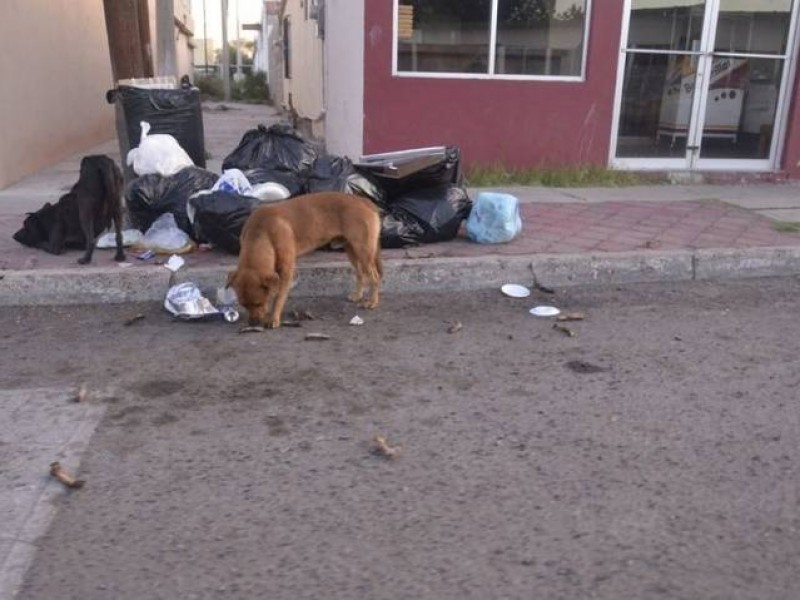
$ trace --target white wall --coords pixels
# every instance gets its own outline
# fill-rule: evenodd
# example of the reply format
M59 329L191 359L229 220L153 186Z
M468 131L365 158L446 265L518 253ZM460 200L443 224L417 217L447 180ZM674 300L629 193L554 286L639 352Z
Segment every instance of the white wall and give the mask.
M310 123L312 132L315 137L321 137L324 133L322 129L326 114L324 109L325 103L323 84L323 40L318 36L317 21L306 17L306 12L299 0L288 0L285 15L289 17L291 23L289 40L290 46L291 78L284 80L283 105L288 107L290 93L292 97L292 105L300 117Z
M325 139L328 152L356 159L363 153L363 131L364 63L364 0L326 0L325 53L325 92L326 106Z

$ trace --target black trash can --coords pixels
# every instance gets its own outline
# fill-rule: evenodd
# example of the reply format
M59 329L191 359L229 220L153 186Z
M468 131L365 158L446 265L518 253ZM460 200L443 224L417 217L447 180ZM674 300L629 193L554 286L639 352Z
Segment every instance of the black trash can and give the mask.
M173 89L151 89L126 85L119 85L107 93L107 101L117 106L117 128L122 162L125 169L126 180L132 179L136 176L126 162L129 149L138 147L141 134L141 122L146 121L151 125L150 134L169 134L176 138L181 147L185 150L196 166L206 168L202 107L199 88L184 86Z

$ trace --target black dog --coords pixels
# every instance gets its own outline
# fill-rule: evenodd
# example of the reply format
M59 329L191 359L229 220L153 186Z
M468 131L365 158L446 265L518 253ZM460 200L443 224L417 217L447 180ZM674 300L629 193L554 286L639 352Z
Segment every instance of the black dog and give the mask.
M113 220L116 236L116 262L125 260L121 234L123 177L119 168L113 160L105 155L85 156L81 161L79 181L54 205L47 203L37 212L29 213L23 224L23 228L13 235L14 239L24 245L40 249L56 255L61 254L65 248L85 249L84 255L77 260L81 265L91 262L97 239L110 225Z

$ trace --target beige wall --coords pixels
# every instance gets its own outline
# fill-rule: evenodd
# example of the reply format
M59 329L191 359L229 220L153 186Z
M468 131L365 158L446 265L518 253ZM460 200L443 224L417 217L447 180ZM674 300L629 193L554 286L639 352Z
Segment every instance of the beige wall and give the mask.
M283 105L288 107L290 93L294 108L302 119L311 124L311 130L315 137L322 137L324 132L323 59L323 40L317 35L317 21L305 17L305 9L298 0L288 0L285 15L289 17L291 22L290 44L291 78L283 81Z
M114 109L105 101L105 92L113 85L102 0L2 0L0 31L3 48L0 57L0 189L45 166L52 164L114 137Z

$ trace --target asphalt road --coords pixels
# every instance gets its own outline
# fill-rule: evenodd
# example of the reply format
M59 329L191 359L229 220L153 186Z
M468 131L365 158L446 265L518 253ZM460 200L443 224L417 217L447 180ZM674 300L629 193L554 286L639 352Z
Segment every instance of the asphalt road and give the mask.
M107 408L82 457L79 474L87 486L54 498L55 520L36 544L36 557L17 596L22 599L270 598L412 599L565 598L795 599L800 597L800 354L800 279L571 289L515 301L495 292L454 295L388 295L378 311L358 312L343 299L297 300L289 305L317 317L297 327L240 336L237 324L176 322L157 305L0 309L0 390L88 386L88 402ZM526 311L542 302L585 313L586 320L569 324L573 337ZM370 452L376 433L402 449L394 460ZM305 341L307 333L327 333L328 341ZM361 327L347 325L356 312L366 320ZM139 312L145 317L125 327L124 322Z

